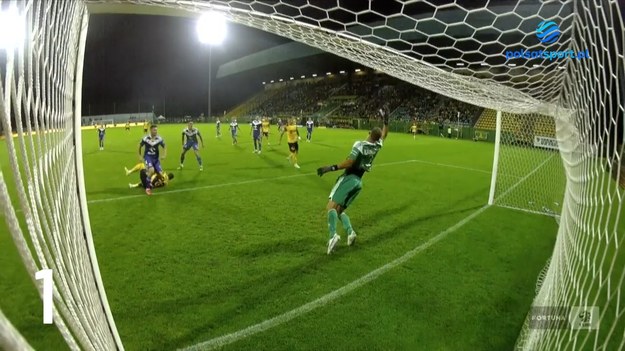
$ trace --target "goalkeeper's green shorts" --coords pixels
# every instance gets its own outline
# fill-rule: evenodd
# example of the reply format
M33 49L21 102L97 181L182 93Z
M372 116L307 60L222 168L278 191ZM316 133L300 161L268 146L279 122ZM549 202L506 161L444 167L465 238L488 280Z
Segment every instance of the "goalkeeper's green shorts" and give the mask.
M339 205L345 210L355 199L360 192L362 188L362 183L361 178L355 175L351 174L352 175L343 175L338 178L336 183L332 189L329 198L334 202Z

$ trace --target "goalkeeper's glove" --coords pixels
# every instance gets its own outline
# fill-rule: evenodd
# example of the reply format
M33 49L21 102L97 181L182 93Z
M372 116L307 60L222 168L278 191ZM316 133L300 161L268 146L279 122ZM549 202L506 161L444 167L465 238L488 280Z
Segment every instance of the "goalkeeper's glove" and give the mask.
M384 106L384 107L379 110L379 114L381 115L383 122L385 126L388 126L390 112L387 105Z
M337 165L333 165L331 166L327 166L318 168L317 171L317 175L321 177L325 173L338 170L338 166Z

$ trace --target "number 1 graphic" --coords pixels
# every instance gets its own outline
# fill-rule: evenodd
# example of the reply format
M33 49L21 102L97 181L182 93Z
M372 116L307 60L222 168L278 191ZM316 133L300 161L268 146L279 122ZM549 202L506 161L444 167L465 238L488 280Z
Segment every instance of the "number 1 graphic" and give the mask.
M43 324L53 324L53 290L52 269L43 269L45 270L38 271L35 276L36 280L43 280Z

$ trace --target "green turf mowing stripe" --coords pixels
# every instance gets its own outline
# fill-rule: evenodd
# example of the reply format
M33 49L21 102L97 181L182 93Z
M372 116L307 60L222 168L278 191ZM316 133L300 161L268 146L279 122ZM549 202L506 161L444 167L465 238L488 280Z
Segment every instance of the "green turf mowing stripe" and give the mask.
M485 205L461 220L452 226L432 237L422 244L407 252L400 257L374 270L342 287L331 292L315 300L290 311L233 333L222 336L182 349L182 351L211 350L222 347L285 323L325 305L371 282L392 269L406 262L433 245L442 240L448 235L460 228L486 210L489 206Z

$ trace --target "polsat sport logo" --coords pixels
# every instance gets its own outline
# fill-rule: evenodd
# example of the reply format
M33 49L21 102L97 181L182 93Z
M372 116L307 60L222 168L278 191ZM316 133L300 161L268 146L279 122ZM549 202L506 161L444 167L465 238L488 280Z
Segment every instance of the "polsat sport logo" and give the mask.
M538 59L542 58L550 61L558 59L586 59L590 58L588 49L578 51L570 50L556 50L552 51L548 50L530 50L522 48L524 49L511 50L505 51L506 60L517 59ZM539 41L544 45L550 45L556 43L560 38L562 33L558 25L555 21L550 21L544 20L537 25L536 30L536 35Z

